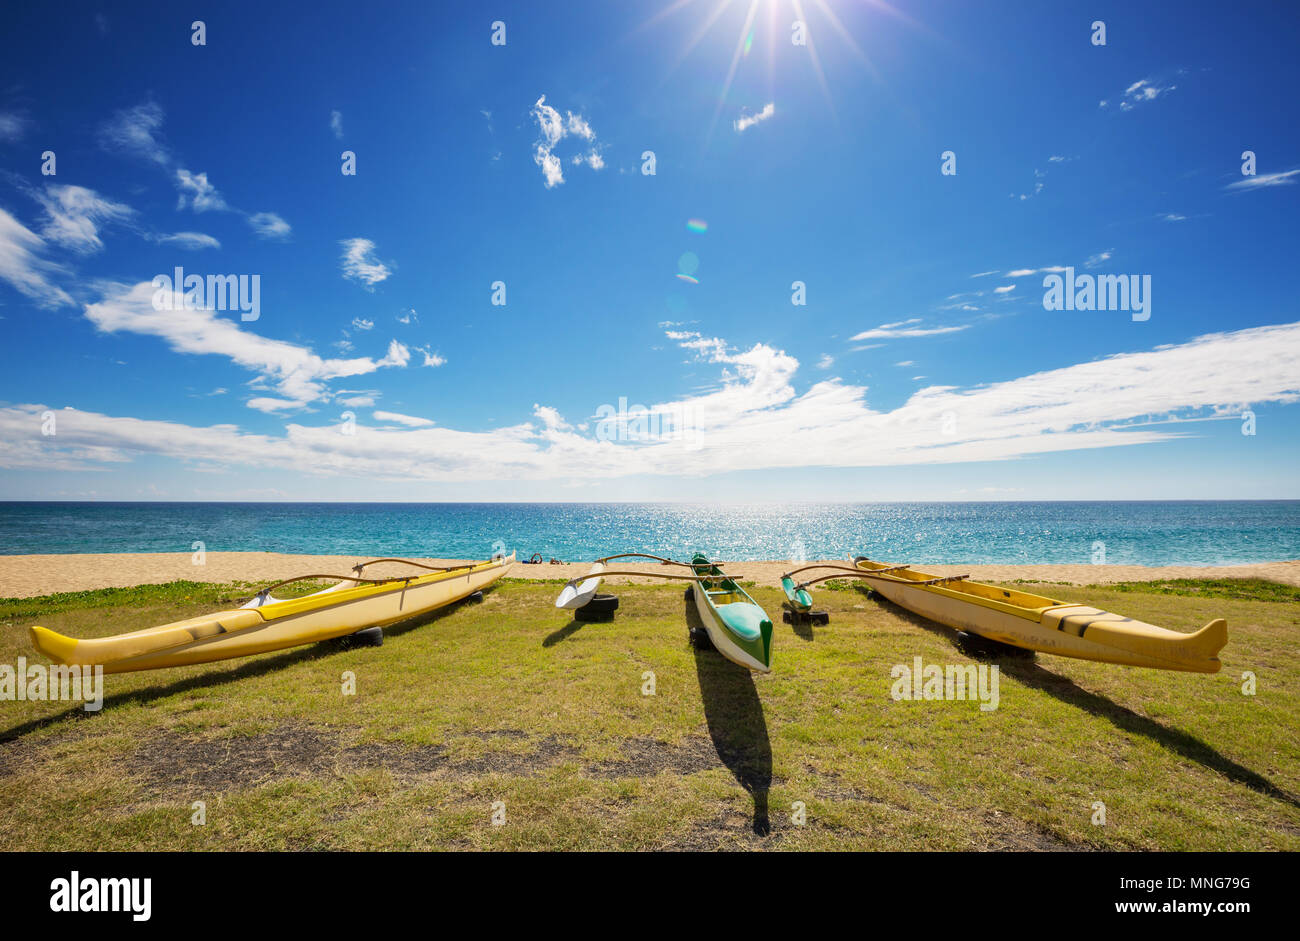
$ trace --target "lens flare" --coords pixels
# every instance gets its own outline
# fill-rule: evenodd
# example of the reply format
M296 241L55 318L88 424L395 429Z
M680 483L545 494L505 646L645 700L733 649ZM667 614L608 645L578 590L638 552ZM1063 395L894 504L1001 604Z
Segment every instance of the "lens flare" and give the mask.
M676 277L685 282L693 284L699 284L698 279L689 275L677 272Z
M708 229L708 224L706 220L691 218L686 224L687 229L692 232L699 233L705 233Z

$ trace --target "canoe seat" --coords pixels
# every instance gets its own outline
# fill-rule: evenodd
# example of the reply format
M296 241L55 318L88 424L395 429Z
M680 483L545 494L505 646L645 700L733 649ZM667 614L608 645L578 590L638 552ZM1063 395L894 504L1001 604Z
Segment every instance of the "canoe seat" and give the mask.
M756 639L762 635L762 626L765 622L770 625L763 610L755 604L746 601L720 604L715 606L715 610L732 631L749 639Z

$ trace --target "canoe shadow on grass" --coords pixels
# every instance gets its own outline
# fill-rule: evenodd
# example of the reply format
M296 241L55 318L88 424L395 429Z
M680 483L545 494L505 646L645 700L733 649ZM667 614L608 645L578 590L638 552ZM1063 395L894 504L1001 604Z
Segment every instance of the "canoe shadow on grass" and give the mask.
M576 618L572 618L568 624L554 631L543 640L542 645L545 649L551 647L563 641L583 627L583 622L579 622Z
M1300 798L1280 787L1262 775L1230 759L1197 737L1165 725L1115 702L1103 695L1084 689L1071 679L1045 668L1034 661L1012 657L1000 657L996 659L1001 673L1027 686L1044 692L1064 702L1107 720L1122 731L1147 737L1169 750L1264 795L1294 807L1300 807ZM877 595L876 602L897 616L937 636L941 636L955 647L960 649L955 631L924 618ZM1115 669L1142 669L1116 665Z
M772 776L772 751L763 710L751 672L721 656L718 651L697 645L694 650L697 673L709 734L720 759L754 801L753 832L766 837L771 831L768 806L768 798ZM687 602L686 619L689 628L704 633L704 628L694 604Z
M228 683L269 674L308 660L325 658L344 650L339 638L293 648L275 653L237 660L229 667L206 672L169 683L154 685L104 697L103 708L130 704L145 704L179 693L200 689L215 688ZM90 720L101 712L87 713L79 704L62 712L29 721L13 728L0 730L0 745L45 727L69 719ZM457 602L447 606L383 628L386 641L436 621L456 611L464 602ZM105 688L113 681L113 675L105 675ZM199 666L214 667L224 661Z

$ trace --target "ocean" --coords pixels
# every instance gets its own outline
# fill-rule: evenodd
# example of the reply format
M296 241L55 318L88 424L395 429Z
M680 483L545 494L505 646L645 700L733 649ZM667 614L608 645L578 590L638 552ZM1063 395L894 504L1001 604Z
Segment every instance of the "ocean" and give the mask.
M1175 502L1020 502L698 505L691 504L351 503L0 503L0 554L190 552L201 541L206 551L259 551L320 554L485 558L501 549L573 562L630 550L681 558L696 550L727 560L844 558L856 554L909 563L1076 563L1217 565L1300 559L1300 501L1183 501Z

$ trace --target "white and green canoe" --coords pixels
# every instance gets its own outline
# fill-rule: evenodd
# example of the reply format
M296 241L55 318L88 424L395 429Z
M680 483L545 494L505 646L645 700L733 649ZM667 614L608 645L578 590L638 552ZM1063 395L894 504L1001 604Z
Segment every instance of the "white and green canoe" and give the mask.
M698 553L692 557L691 567L697 577L693 592L693 599L702 622L715 648L728 659L753 671L764 673L771 671L773 624L763 609L729 576L703 555Z

